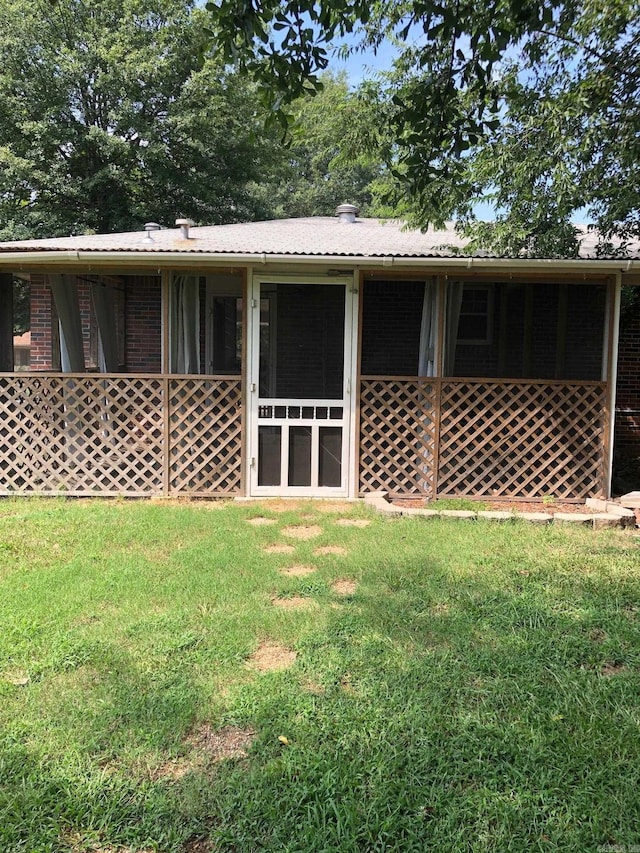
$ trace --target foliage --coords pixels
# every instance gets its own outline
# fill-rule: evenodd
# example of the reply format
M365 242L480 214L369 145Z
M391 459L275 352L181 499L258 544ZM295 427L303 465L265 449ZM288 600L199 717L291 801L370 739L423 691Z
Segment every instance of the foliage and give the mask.
M0 0L0 217L3 239L85 232L106 232L139 228L148 219L172 225L177 215L208 223L246 220L266 213L247 187L268 169L273 146L259 131L255 95L244 81L205 56L202 11L180 0L60 0L55 4L42 0L27 4L17 0Z
M13 331L14 335L20 335L30 328L30 282L18 278L14 278L13 287Z
M364 91L352 92L344 74L335 76L327 72L321 75L322 90L313 98L307 92L292 104L289 143L282 151L281 165L274 180L262 181L256 192L263 194L265 204L271 204L275 217L333 216L338 203L347 202L357 205L362 216L384 215L387 211L380 199L392 180L381 155L385 141L380 130L380 109Z
M263 95L274 116L286 126L285 104L306 90L317 91L323 86L318 73L328 65L333 41L344 51L378 47L383 38L395 38L400 53L393 73L380 83L390 107L385 117L397 147L396 174L410 194L414 225L440 224L454 213L472 230L474 202L492 195L499 213L494 228L474 232L503 249L531 254L572 256L576 250L576 233L568 220L585 205L605 238L640 236L640 107L636 96L640 85L640 18L635 0L496 0L486 4L463 0L442 3L435 0L377 0L338 0L330 3L311 0L277 0L258 4L245 0L220 0L208 3L213 38L227 61L234 61L263 83Z
M632 847L637 841L640 774L638 605L640 586L636 533L405 518L388 520L361 507L304 502L282 507L234 504L6 499L0 506L0 843L3 852L128 850L313 851L469 851L594 850L601 846ZM250 654L265 640L296 650L298 659L288 671L258 672L247 665ZM207 751L219 731L231 726L256 733L247 753L218 761ZM296 554L265 554L264 546L284 541L283 527L315 523L323 530L315 540L295 540ZM272 599L297 595L308 602L303 610L274 608ZM331 589L338 578L358 582L354 594L341 595ZM314 554L317 545L343 545L343 556ZM293 563L312 569L303 577L281 573ZM370 522L366 528L341 526L344 516ZM264 516L273 523L251 526L246 520Z

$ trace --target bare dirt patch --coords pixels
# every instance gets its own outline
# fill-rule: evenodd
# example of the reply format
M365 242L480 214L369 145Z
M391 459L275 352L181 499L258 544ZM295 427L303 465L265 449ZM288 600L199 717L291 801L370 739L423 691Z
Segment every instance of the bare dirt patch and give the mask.
M612 677L620 674L628 670L628 667L622 663L618 661L619 662L608 662L604 664L601 668L600 672L603 677Z
M280 570L281 574L291 577L302 577L307 576L316 571L316 567L311 565L295 564Z
M216 848L213 843L213 842L206 839L193 839L186 842L182 849L183 853L215 853Z
M273 605L282 609L310 609L317 606L317 603L312 599L302 596L292 596L288 597L272 597L271 601Z
M266 553L271 554L292 554L295 550L294 546L288 544L282 543L278 543L266 547L262 550Z
M306 679L302 684L302 688L313 695L320 696L325 694L326 690L324 686L318 682L317 682L312 679Z
M228 725L220 729L214 729L210 724L203 724L187 738L187 743L206 758L210 762L216 763L228 759L247 757L247 751L255 739L257 733L252 729Z
M192 750L190 755L169 760L150 768L147 774L152 781L165 780L179 781L189 773L200 770L204 767L224 760L245 758L249 747L255 738L255 731L234 726L226 726L220 729L215 729L206 722L189 734L185 742Z
M292 525L282 529L282 534L288 537L303 540L307 540L318 537L322 532L322 528L317 525Z
M20 670L13 670L1 673L0 674L0 680L4 681L13 686L19 687L23 687L29 684L30 680L30 676L26 671Z
M247 523L253 526L265 526L274 525L277 520L261 516L253 517L254 518L247 519Z
M247 665L262 672L282 670L291 666L295 663L297 656L296 652L281 645L270 643L264 643L248 658Z
M354 594L357 588L357 584L355 581L348 579L338 579L331 586L331 590L335 593L341 595L350 595Z
M361 519L339 518L335 523L340 526L347 527L364 528L370 525L370 519Z
M341 546L331 545L326 546L322 546L315 549L314 553L316 556L331 555L344 555L347 553L347 549Z
M177 759L164 762L149 769L148 774L151 781L169 780L178 781L197 768L200 763L196 760L191 761L186 759Z
M353 503L342 501L318 501L315 508L318 512L327 513L333 513L340 514L353 511L354 507Z

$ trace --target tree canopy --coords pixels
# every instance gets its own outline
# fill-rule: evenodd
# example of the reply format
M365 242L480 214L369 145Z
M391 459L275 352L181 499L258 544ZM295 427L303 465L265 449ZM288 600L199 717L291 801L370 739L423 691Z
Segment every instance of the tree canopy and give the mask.
M263 181L257 191L263 193L265 206L270 203L273 217L319 216L334 215L337 203L346 202L357 204L362 215L374 216L386 213L383 197L388 192L392 179L380 153L379 114L369 99L362 96L362 92L351 91L344 73L335 75L325 71L321 76L322 89L315 98L306 93L292 103L290 109L292 123L289 128L289 142L281 151L281 159L274 178Z
M640 236L640 62L640 10L637 0L491 0L486 4L467 0L330 0L271 0L257 5L250 0L218 0L208 3L211 35L221 54L260 81L265 102L282 124L286 124L286 106L304 92L321 90L320 72L327 67L334 47L343 51L377 48L385 37L395 40L399 53L392 72L379 81L375 97L386 105L382 117L394 142L385 151L400 184L393 204L408 204L414 224L425 226L455 215L478 235L502 248L536 254L571 255L576 249L576 234L570 218L585 207L606 240ZM497 206L496 222L480 227L474 220L474 204L490 196Z
M274 142L263 133L255 93L249 84L206 54L203 11L182 0L73 0L23 2L0 0L0 226L4 239L95 231L104 232L139 228L148 219L171 225L177 216L187 216L204 223L240 221L270 214L251 188L271 167Z

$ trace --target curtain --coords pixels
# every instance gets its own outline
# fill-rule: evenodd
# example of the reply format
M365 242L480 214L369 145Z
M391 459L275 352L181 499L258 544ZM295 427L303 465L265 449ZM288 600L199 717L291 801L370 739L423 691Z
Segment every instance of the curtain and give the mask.
M49 275L49 283L54 299L59 319L60 333L61 364L63 372L72 372L81 373L85 371L84 349L76 280L74 276L60 275Z
M446 324L444 357L443 376L449 376L453 375L455 367L455 358L459 319L462 301L463 289L463 284L460 282L455 282L448 285L446 293Z
M114 373L118 371L118 358L115 313L115 302L111 288L101 281L91 283L91 294L99 333L101 349L99 356L101 372Z
M200 315L199 278L195 276L183 276L174 276L172 284L170 311L170 372L180 374L200 374Z
M435 342L437 330L437 312L436 308L437 290L435 282L433 280L425 282L420 335L418 372L418 376L434 376L435 370Z

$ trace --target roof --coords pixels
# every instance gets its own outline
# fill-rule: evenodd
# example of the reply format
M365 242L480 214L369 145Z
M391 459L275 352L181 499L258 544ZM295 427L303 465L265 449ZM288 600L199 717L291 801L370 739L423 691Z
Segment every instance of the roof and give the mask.
M403 222L395 220L359 219L352 223L341 222L335 217L310 217L190 228L189 239L184 239L179 228L152 231L150 240L143 228L135 232L76 236L0 243L0 253L74 252L178 253L223 256L266 256L370 258L448 258L461 257L497 258L506 256L483 250L466 251L467 240L458 233L452 223L442 230L429 229L425 232L408 230ZM596 259L597 233L584 227L579 259ZM623 256L640 260L640 242L636 242Z
M31 331L27 331L20 335L15 335L13 338L13 347L21 347L25 348L30 347L31 343Z

